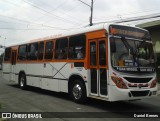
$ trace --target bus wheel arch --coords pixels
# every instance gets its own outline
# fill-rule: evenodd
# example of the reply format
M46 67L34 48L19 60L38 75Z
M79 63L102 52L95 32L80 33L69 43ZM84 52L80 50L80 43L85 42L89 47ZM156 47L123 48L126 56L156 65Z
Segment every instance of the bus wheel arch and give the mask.
M26 89L27 85L26 75L24 71L21 71L19 74L18 80L18 84L21 89Z
M86 98L86 86L84 81L82 77L78 75L73 75L69 78L68 87L68 91L71 97L74 101L74 102L79 103L84 103Z

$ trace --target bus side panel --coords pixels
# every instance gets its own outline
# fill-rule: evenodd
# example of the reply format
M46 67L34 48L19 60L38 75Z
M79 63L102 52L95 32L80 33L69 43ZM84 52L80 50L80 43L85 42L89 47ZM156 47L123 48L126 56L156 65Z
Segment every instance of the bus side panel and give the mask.
M27 69L26 73L27 79L27 85L38 87L41 87L41 80L43 73L43 63L36 63L32 62L34 63L27 63Z
M3 63L3 78L7 80L8 81L10 81L11 73L11 64L9 63Z
M26 75L26 63L17 63L16 66L16 76L17 74L16 78L19 78L19 76L20 72L24 72ZM18 79L17 80L18 83Z
M50 62L46 62L44 63L45 65L43 67L43 76L41 84L41 88L44 89L50 90L53 91L59 91L59 83L58 85L59 81L59 80L54 78L54 73L56 73L58 69L58 68L54 66L54 63Z
M83 67L73 67L74 63L75 62L68 62L66 63L55 63L55 67L59 69L57 70L60 70L58 74L57 72L56 76L55 73L54 72L55 77L54 75L54 78L58 78L60 79L59 82L59 90L62 92L68 92L68 81L71 76L76 75L82 78L83 80L83 81L87 82L87 78L88 78L87 74L87 70ZM89 88L87 87L86 87L87 89ZM73 79L72 81L74 81Z
M44 74L43 76L41 88L50 90L54 91L63 92L68 92L68 81L70 77L70 76L74 75L78 75L83 78L84 77L86 77L84 80L84 81L88 81L85 79L87 79L87 70L83 67L73 67L71 66L75 63L69 62L49 62L51 63L46 63L46 65L44 69Z

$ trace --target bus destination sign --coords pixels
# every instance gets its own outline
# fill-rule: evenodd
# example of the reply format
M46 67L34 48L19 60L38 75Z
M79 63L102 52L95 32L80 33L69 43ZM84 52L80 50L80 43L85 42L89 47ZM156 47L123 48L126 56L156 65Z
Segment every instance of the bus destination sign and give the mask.
M111 25L109 29L109 30L112 35L126 37L134 38L141 39L143 38L144 40L144 38L148 40L150 39L149 32L146 31L141 29L130 27L123 26L117 25Z

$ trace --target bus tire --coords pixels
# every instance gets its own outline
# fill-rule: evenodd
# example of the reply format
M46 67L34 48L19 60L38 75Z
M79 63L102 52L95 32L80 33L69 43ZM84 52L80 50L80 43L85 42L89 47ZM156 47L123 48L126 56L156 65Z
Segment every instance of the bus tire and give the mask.
M76 79L78 80L74 80L71 84L70 89L70 94L71 98L75 101L73 102L80 103L84 103L86 99L86 90L85 85L82 80L78 79L80 80Z
M26 77L24 73L22 73L21 75L20 73L19 82L19 87L24 90L24 88L25 90L27 86L26 83Z

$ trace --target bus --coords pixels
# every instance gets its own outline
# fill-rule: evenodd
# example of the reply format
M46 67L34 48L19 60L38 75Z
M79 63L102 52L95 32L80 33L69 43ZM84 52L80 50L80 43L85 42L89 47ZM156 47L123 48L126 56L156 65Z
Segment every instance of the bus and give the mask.
M28 86L38 87L39 88L52 91L69 93L73 100L78 103L84 102L88 97L108 101L116 101L135 100L157 96L157 84L155 64L156 59L154 54L152 41L149 33L147 30L136 27L127 26L118 24L113 24L105 23L72 31L65 33L37 39L9 46L5 49L5 53L3 67L3 77L10 82L14 82L19 85L20 88L24 89Z

